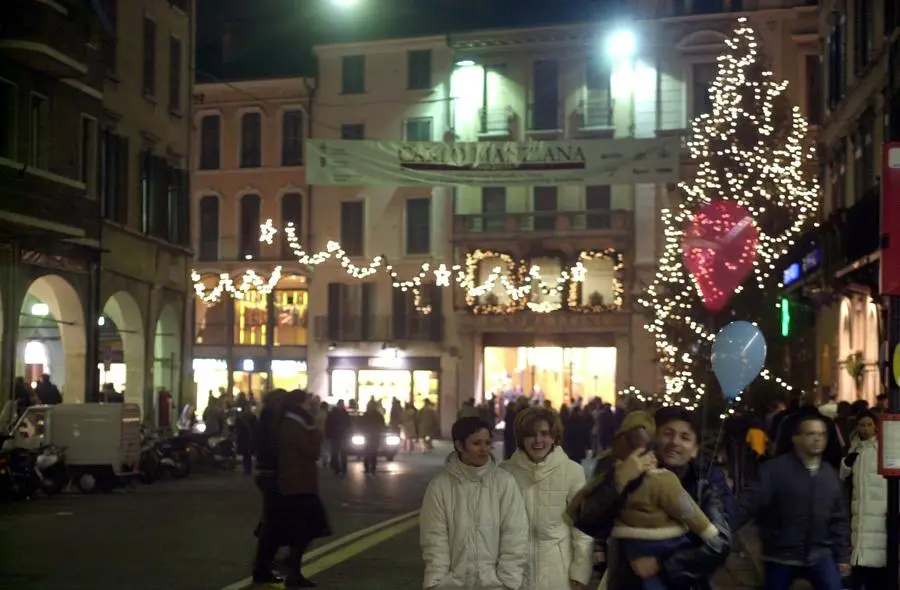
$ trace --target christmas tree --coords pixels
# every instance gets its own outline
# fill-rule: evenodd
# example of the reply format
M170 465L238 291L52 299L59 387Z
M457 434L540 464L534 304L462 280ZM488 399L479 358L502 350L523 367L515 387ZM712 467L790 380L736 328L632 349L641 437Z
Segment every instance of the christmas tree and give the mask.
M814 153L806 137L808 125L799 108L791 104L786 94L787 82L777 82L766 68L755 31L741 17L732 37L726 41L727 51L718 58L718 75L710 87L711 111L691 120L690 156L697 164L696 177L680 183L680 200L661 213L666 243L653 282L638 301L647 308L652 320L645 326L655 339L658 360L665 376L666 390L659 402L696 408L709 391L718 392L709 362L710 348L719 327L738 319L757 323L770 344L769 365L773 364L772 343L778 336L779 279L774 267L800 234L815 222L818 205L818 185L808 172ZM749 213L760 231L754 268L724 309L714 315L704 308L697 286L683 262L682 249L684 230L698 209L713 200L734 200ZM761 376L788 391L792 387L766 369Z

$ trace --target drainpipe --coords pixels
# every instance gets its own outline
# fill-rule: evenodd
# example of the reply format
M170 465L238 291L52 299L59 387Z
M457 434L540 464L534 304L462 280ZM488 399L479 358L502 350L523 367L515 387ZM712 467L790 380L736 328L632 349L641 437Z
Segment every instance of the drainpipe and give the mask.
M306 353L307 373L307 388L311 390L314 384L310 378L309 365L311 342L314 332L315 319L311 312L311 296L314 272L307 273L307 336ZM303 220L303 227L304 233L301 237L305 238L307 251L315 251L312 230L313 205L314 197L314 185L310 184L307 178L303 178L307 185L307 196L306 213ZM318 87L319 75L317 70L315 81L312 85L305 78L308 98L308 112L307 139L313 138L314 112L314 105ZM330 383L326 392L319 392L323 398L330 393ZM310 157L307 150L303 157Z

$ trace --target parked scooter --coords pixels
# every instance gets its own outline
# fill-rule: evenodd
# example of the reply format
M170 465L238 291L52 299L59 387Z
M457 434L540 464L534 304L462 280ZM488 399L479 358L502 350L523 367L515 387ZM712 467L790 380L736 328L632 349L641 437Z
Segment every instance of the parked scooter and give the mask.
M180 436L175 436L156 441L154 443L155 452L158 454L159 460L160 474L170 476L177 479L183 478L189 475L191 471L191 465L189 449L190 441L184 437Z
M46 445L39 448L34 467L40 481L39 487L42 492L49 496L56 495L65 489L71 478L65 461L65 448L52 445Z
M35 465L35 454L26 449L14 448L0 453L0 502L29 499L36 494L40 486L40 480ZM1 440L6 435L0 435Z

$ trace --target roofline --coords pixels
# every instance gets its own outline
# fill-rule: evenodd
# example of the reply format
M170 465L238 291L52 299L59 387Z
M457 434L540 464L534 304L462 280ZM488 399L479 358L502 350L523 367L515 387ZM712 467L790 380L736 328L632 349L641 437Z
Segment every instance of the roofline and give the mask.
M304 88L314 88L316 85L316 78L304 76L294 76L290 77L264 78L225 80L213 82L195 83L193 89L220 90L226 90L244 87L250 87L263 88L297 84Z
M363 41L339 43L326 43L313 46L313 52L316 56L324 54L338 54L350 51L364 49L389 49L411 45L426 45L430 44L441 45L446 45L447 35L430 35L428 36L404 37L397 37L367 41Z

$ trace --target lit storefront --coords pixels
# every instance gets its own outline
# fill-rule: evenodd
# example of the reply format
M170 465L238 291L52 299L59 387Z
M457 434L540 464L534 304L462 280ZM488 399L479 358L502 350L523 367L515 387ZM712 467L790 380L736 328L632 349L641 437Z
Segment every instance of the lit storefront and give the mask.
M326 401L333 403L340 399L347 401L356 400L360 408L364 408L370 400L375 399L387 407L395 397L403 403L412 402L420 409L428 399L437 407L440 390L441 362L440 357L405 357L396 352L372 357L329 357L328 362L330 392Z
M282 277L272 292L245 291L239 299L225 295L211 305L197 300L195 307L194 381L196 385L198 411L205 407L211 394L218 396L222 392L251 393L260 400L268 390L279 388L289 390L307 388L308 299L307 278L298 275ZM218 277L207 277L206 281L210 289L218 283Z
M487 398L509 401L523 395L550 401L555 408L579 398L589 400L597 397L608 403L614 403L616 392L616 374L617 352L616 347L592 347L574 348L552 347L513 347L485 346L483 359L484 373L484 390Z

